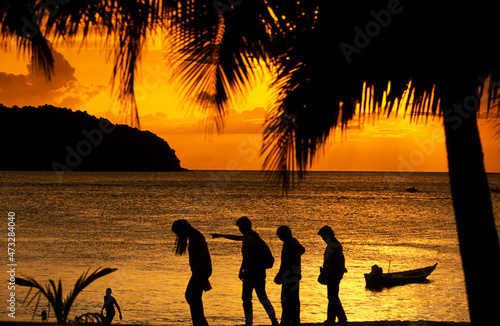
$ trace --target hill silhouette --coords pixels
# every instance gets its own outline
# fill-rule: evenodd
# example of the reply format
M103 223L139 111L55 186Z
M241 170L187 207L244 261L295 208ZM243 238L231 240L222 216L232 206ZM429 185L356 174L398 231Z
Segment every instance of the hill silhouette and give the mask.
M176 157L175 152L163 139L148 131L143 131L124 125L115 125L103 118L99 119L84 112L46 105L37 107L6 107L0 104L0 149L2 156L0 163L0 170L7 171L146 171L187 171L180 166L180 160Z

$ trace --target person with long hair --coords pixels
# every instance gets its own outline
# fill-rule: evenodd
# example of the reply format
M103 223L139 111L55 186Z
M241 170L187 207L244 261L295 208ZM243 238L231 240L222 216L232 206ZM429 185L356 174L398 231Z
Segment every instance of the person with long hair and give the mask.
M347 270L345 267L345 259L342 246L335 236L334 232L330 226L325 226L320 229L318 233L327 245L324 255L324 261L318 281L327 286L328 305L327 312L327 319L326 324L334 324L337 317L339 323L343 323L347 322L346 315L339 297L339 286L344 274Z
M190 308L193 326L209 326L204 314L202 298L203 291L207 291L211 289L211 285L209 279L212 273L212 269L211 260L206 240L202 233L191 226L187 220L182 219L175 221L172 225L172 231L177 235L175 253L177 255L184 255L187 249L189 256L189 263L192 274L186 289L185 296Z

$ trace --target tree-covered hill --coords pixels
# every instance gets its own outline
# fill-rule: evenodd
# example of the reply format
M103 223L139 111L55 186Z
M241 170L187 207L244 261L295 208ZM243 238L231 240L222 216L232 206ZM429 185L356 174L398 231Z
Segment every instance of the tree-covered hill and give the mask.
M6 107L0 104L0 170L7 171L148 171L186 171L180 165L180 160L176 157L175 152L166 141L148 131L143 131L124 125L115 125L106 119L99 119L84 112L55 107L47 105L38 107Z

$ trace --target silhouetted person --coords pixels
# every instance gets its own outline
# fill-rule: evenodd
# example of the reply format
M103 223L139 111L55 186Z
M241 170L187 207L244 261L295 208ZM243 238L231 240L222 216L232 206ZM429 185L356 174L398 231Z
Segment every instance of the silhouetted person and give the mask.
M273 326L279 325L276 317L274 308L267 296L265 288L266 276L266 268L262 262L261 251L259 248L259 242L263 241L257 233L251 229L251 221L246 217L240 217L236 223L243 236L213 234L213 238L222 237L233 240L238 240L242 241L242 255L243 257L239 273L239 277L242 282L242 294L243 306L245 317L245 325L253 325L253 314L252 295L254 288L260 302L266 311L271 321Z
M41 313L41 320L45 322L45 320L46 322L48 318L47 314L47 311L45 310L44 309Z
M202 298L203 291L208 291L212 288L209 279L212 273L212 269L211 260L206 240L202 233L194 228L185 220L177 220L172 225L172 230L177 236L175 253L182 256L186 251L186 247L188 250L189 258L189 262L192 274L186 289L185 296L190 308L193 326L209 326L204 314Z
M324 255L324 263L321 271L322 283L327 285L328 304L327 317L326 323L335 323L336 318L338 318L338 322L346 322L347 320L346 315L338 295L339 293L339 285L344 273L347 272L342 246L338 240L337 240L333 231L329 226L324 226L319 230L318 235L320 235L327 245Z
M280 268L274 280L278 284L282 284L281 297L282 312L281 323L282 326L294 326L300 324L300 310L299 285L301 278L301 255L305 253L305 248L292 236L292 232L288 226L280 226L277 231L277 235L283 242L283 246L281 254L281 263Z
M371 268L371 270L370 274L379 277L383 275L383 269L377 265L373 265Z
M106 314L103 323L105 325L110 325L115 315L115 311L114 306L116 305L117 308L119 312L119 317L121 321L122 317L122 316L120 308L115 298L111 295L113 293L112 292L111 288L107 288L109 289L106 289L106 294L104 297L104 302L103 306L101 310L101 316L103 312L103 310L106 310Z

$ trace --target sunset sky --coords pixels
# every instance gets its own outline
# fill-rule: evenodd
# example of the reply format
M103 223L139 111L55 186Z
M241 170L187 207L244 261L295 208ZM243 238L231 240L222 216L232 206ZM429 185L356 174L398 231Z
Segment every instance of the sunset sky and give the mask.
M168 142L175 151L183 167L190 169L235 169L256 170L261 169L263 160L260 156L263 123L268 102L272 96L267 86L272 77L268 76L256 85L244 102L230 109L223 133L207 135L201 113L195 108L182 104L175 89L167 82L170 76L160 44L150 44L141 64L139 80L136 84L136 93L140 116L141 129L153 132ZM115 123L122 123L126 121L117 104L113 100L109 81L112 74L112 64L106 61L105 52L99 48L99 43L90 42L81 48L78 42L74 46L60 45L56 47L56 74L49 85L44 78L33 74L29 68L29 58L17 55L14 45L10 51L0 50L0 102L7 106L41 105L47 104L85 111L97 117L104 117ZM426 123L410 123L408 117L404 119L400 116L396 119L379 119L372 124L369 116L361 126L357 120L353 121L345 132L337 131L322 154L318 157L311 170L352 171L385 171L404 172L427 171L448 171L442 123L439 119L431 119ZM492 113L489 119L481 118L479 123L487 172L500 172L500 140L494 136L500 128Z

